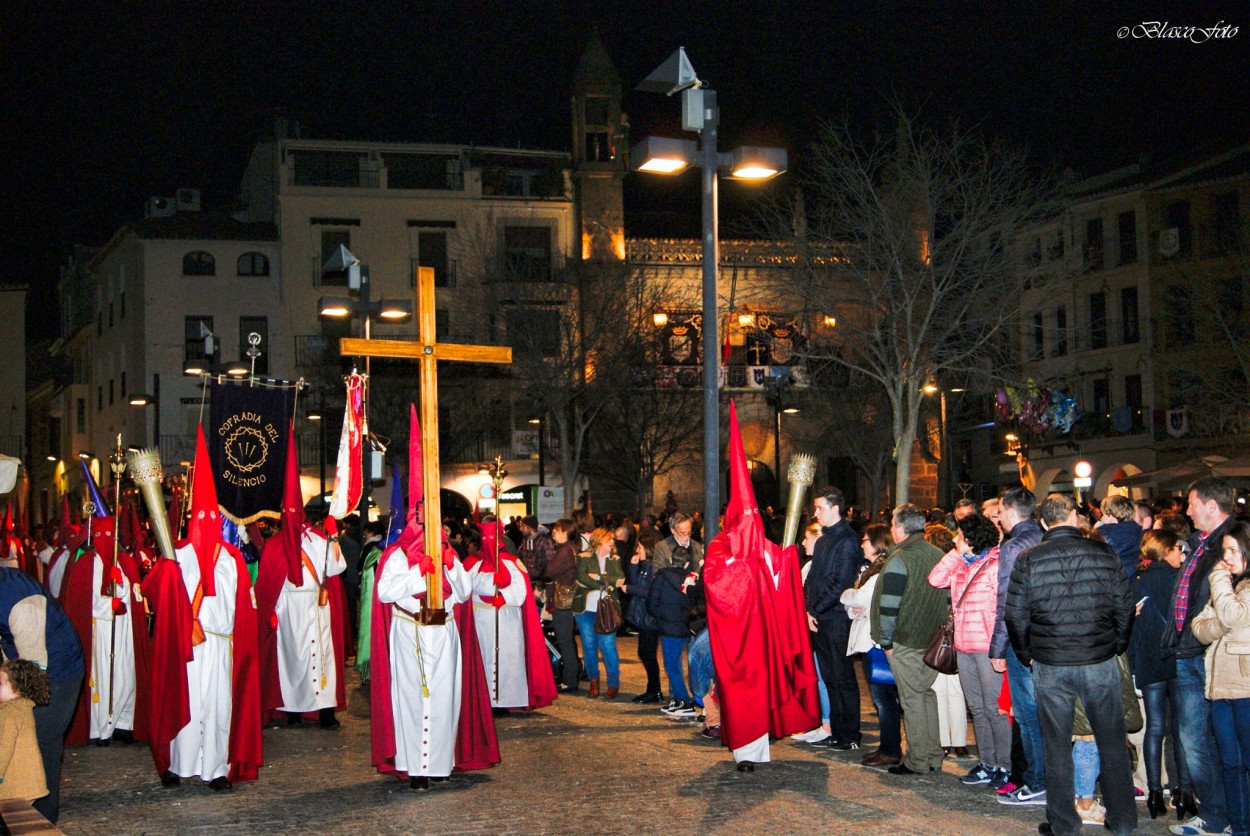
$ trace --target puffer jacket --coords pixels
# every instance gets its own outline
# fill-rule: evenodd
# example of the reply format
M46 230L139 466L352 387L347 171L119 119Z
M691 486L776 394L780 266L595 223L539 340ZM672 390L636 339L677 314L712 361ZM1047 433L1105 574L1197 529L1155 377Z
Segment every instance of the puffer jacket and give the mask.
M997 566L1000 548L995 546L970 565L958 551L953 549L929 573L928 582L937 589L949 588L954 609L954 644L957 651L968 653L987 653L990 647L996 616L997 592Z
M1005 615L1011 644L1021 662L1028 665L1034 660L1050 665L1069 666L1096 664L1127 650L1135 606L1130 585L1115 552L1104 543L1090 541L1074 526L1056 526L1047 531L1039 544L1028 549L1019 556L1011 576Z
M1234 591L1229 572L1220 564L1209 574L1210 600L1190 625L1195 639L1208 645L1205 658L1206 682L1206 698L1211 699L1242 699L1250 697L1250 580L1240 581Z

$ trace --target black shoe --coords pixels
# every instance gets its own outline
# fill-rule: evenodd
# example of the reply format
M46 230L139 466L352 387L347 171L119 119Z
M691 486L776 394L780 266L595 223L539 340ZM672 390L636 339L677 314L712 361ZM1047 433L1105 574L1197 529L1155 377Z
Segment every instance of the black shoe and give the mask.
M168 770L160 775L161 784L167 788L175 788L180 786L181 779L178 775L169 770Z
M333 708L325 708L319 710L319 725L322 729L333 730L341 727L341 722L337 719Z
M120 743L129 745L134 743L135 739L132 730L116 730L112 736L113 740Z
M1146 805L1151 819L1155 819L1161 816L1166 816L1167 806L1164 799L1162 790L1150 790L1147 796Z
M900 763L893 766L888 767L887 771L891 774L898 775L914 775L925 774L911 769L903 763ZM935 769L931 767L927 770L932 773Z
M631 702L637 704L657 704L661 699L660 693L656 692L648 692L646 693L640 694L631 699Z
M954 747L952 752L955 757L969 757L969 751L966 746L961 746L959 747Z
M492 715L495 717L505 717L510 716L510 712L507 708L493 707L492 710Z
M226 777L222 776L214 779L208 783L209 788L217 792L232 791L232 785Z
M558 694L575 694L579 693L579 689L576 685L571 687L561 682L557 687Z
M854 751L860 749L860 744L855 741L839 741L839 742L827 744L827 748L837 751Z
M430 787L430 778L423 776L415 776L410 779L410 788L416 791L428 791Z
M95 745L99 747L106 747L110 745L110 738L100 738L94 740Z
M437 783L446 782L450 780L450 776L440 776L442 777L431 776L429 779L431 783Z
M755 766L754 762L748 761L742 761L737 763L736 768L738 772L753 773L755 770Z
M302 725L303 719L299 713L292 713L288 712L286 724L288 726L297 726Z
M1038 832L1041 834L1052 834L1053 830L1051 824L1047 821L1042 821L1038 826Z

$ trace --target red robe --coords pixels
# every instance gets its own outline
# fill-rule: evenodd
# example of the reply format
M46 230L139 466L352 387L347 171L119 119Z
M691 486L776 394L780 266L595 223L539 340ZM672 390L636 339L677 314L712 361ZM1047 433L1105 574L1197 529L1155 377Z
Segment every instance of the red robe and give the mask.
M94 562L94 550L82 554L68 571L62 586L61 604L74 627L84 651L88 683L92 666L92 629ZM130 612L130 628L133 636L136 686L133 736L138 740L148 740L150 644L143 604L135 602L132 594L125 602ZM89 714L91 691L89 684L84 683L66 738L66 745L85 745L89 742L90 728ZM127 552L118 552L118 563L132 586L141 591L138 565ZM108 564L106 560L104 572L108 573Z
M722 743L734 750L767 734L777 739L819 726L819 699L796 550L793 546L783 550L759 537L780 575L777 586L762 553L749 553L731 530L716 536L707 547L703 575L707 604L708 626L722 717L721 729Z
M278 664L276 607L284 584L288 577L288 567L281 537L269 538L261 558L256 583L258 642L261 678L261 702L262 722L268 723L278 718L278 709L283 703ZM324 581L329 600L334 659L337 673L336 686L336 711L346 709L345 660L347 655L346 598L340 575L334 575ZM318 712L306 712L305 719L318 719Z
M539 612L527 573L518 557L501 551L500 557L505 569L499 580L499 588L509 585L509 572L519 572L526 576L526 598L521 607L525 649L526 676L528 695L527 711L551 705L558 696L550 659L547 652L546 641L541 625ZM493 571L493 556L482 552L465 560L466 569L471 570L478 560L482 561L484 573ZM483 603L490 604L489 600L483 599Z
M481 659L470 602L453 606L453 614L461 644L462 694L455 752L455 772L491 768L500 761L489 691ZM391 702L389 640L392 617L392 607L380 601L375 583L371 618L371 741L372 761L379 772L405 778L410 777L394 768L396 750L393 707ZM381 577L386 561L398 554L412 566L422 559L421 546L410 536L400 538L379 557L374 577ZM456 559L455 552L444 541L444 561ZM444 594L451 594L450 583L444 577Z
M155 721L151 723L150 744L157 772L164 773L170 767L170 743L190 720L186 666L193 654L191 643L192 611L181 570L176 561L160 558L144 583L143 591L155 618L151 672L152 693L160 695L161 709ZM232 713L229 740L229 780L233 783L256 779L262 758L259 674L256 615L250 578L242 555L232 546L223 543L219 559L234 559L237 576L233 638ZM185 540L175 544L178 549L190 544Z

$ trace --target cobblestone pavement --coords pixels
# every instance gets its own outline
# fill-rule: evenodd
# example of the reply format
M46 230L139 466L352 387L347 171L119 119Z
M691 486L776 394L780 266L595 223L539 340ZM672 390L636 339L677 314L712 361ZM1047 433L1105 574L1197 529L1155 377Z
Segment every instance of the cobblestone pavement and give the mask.
M173 791L160 786L146 745L68 749L65 763L60 826L69 834L136 833L568 833L666 833L1035 834L1044 808L1013 809L997 803L988 789L963 787L956 780L974 761L948 759L940 775L904 778L857 765L861 752L837 753L788 740L774 743L771 763L748 775L735 772L729 751L698 735L699 725L667 721L652 706L640 707L627 701L646 681L632 639L620 640L623 694L613 702L566 696L546 710L497 719L503 762L494 769L455 777L425 793L413 793L404 782L379 776L369 764L369 705L366 690L352 687L341 730L324 732L314 725L264 731L265 763L259 781L238 786L229 794L216 794L194 780ZM875 716L864 694L866 744L875 743ZM1167 833L1163 821L1152 822L1139 804L1142 833Z

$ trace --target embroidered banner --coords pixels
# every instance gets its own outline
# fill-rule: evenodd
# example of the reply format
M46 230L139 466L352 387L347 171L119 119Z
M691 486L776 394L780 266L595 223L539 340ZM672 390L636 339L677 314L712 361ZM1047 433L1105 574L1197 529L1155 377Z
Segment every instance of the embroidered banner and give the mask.
M262 517L280 518L287 440L293 407L294 390L221 382L210 386L210 407L207 440L220 509L232 521L244 526Z

